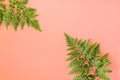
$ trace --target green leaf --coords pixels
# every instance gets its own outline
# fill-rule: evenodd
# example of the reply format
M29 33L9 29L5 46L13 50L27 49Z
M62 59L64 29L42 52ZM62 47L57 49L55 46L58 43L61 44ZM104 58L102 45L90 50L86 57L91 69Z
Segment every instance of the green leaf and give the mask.
M37 9L31 8L27 8L27 13L31 15L31 14L35 14L36 10Z
M107 77L103 80L109 80L111 79Z
M76 60L74 60L69 64L68 68L71 67L76 67L80 66L80 61Z
M81 77L80 76L76 76L73 80L81 80Z
M74 68L68 73L71 74L78 74L80 72L78 71L82 71L78 68Z
M101 54L100 53L100 44L97 44L96 48L95 49L95 55Z
M2 24L3 20L3 12L4 11L0 10L0 26Z
M66 38L67 46L73 46L74 45L73 40L74 42L73 38L72 38L68 35L65 33L64 34Z
M90 39L86 40L88 41L85 41L84 45L84 49L83 54L88 54L88 52L90 49Z
M74 50L74 51L68 53L67 55L76 55L77 51Z
M94 64L98 67L102 67L103 63L100 61L96 61L95 63L97 64Z
M39 15L37 14L31 14L29 17L33 19L37 17Z
M76 58L75 54L74 56L71 56L66 59L66 61L68 61L72 60Z
M80 39L77 44L78 46L79 47L80 47L82 43L82 39Z
M28 2L28 0L23 0L23 4L27 4Z
M18 25L18 23L13 23L15 31L16 29L17 31Z
M40 28L40 26L37 20L32 20L31 22L31 26L37 30L42 31Z
M71 47L66 50L75 50L75 47Z
M12 19L12 23L14 27L15 30L17 30L19 23L19 16L18 15L14 13Z
M83 52L84 52L85 48L85 46L86 40L85 40L81 43L81 47L78 48Z
M102 61L104 58L104 60L108 59L108 53L107 53L103 56L102 57Z
M28 27L31 25L31 21L28 17L26 20Z
M96 48L98 44L96 43L94 43L91 47L89 54L91 54L95 52L95 48Z
M9 18L5 20L6 29L8 29L9 24L10 26L11 20Z
M111 62L108 62L104 63L104 66L108 66L112 63Z
M25 24L24 20L22 18L20 21L21 28L22 30Z
M109 73L113 71L107 68L106 67L103 71Z
M88 52L89 56L89 57L87 58L92 59L96 56L96 48L99 44L98 43L94 43L91 47L89 53Z

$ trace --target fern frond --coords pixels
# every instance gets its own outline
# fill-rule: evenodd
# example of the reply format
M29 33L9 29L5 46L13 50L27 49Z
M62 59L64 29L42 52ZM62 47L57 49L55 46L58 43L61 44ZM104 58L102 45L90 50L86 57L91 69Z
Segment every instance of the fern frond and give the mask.
M109 66L111 63L108 58L108 54L103 55L105 56L100 56L100 45L99 43L95 43L91 45L90 43L90 39L86 40L84 40L80 39L80 40L77 38L73 38L68 35L65 32L64 34L66 38L66 43L68 47L67 51L68 50L69 51L67 61L71 61L70 62L68 66L68 68L72 68L72 69L69 73L69 74L73 74L77 76L72 80L102 80L100 79L106 80L110 80L107 75L106 73L112 72L111 70L106 67Z
M36 9L29 7L26 6L26 5L28 2L28 0L8 0L8 5L5 5L4 2L5 2L4 0L0 0L0 24L2 24L4 22L5 23L7 30L10 24L12 24L12 25L16 31L19 25L20 27L21 25L21 29L23 29L26 23L28 26L29 27L30 26L37 30L42 31L39 24L38 20L36 20L36 16L37 18L38 14L36 14Z

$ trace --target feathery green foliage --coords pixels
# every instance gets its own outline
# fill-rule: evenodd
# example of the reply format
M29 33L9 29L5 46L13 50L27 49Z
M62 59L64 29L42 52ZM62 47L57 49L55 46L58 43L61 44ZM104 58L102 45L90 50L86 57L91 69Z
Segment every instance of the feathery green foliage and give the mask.
M0 0L0 25L4 22L7 29L9 29L7 28L11 25L13 25L15 30L17 30L17 29L20 24L21 28L22 29L23 29L26 23L29 27L30 26L36 29L37 30L41 31L40 26L38 20L34 19L39 15L37 14L36 13L36 9L29 7L26 6L26 5L28 2L28 0L8 0L8 4L5 4L5 0Z
M110 79L107 75L106 73L112 72L111 70L106 67L108 66L112 63L108 60L108 54L103 55L105 56L100 56L100 45L99 43L95 43L91 45L90 43L90 39L86 40L81 40L83 39L78 40L78 38L73 38L69 36L65 33L66 41L68 47L70 47L66 50L71 51L68 54L69 58L68 56L67 61L70 61L70 65L69 63L68 68L72 68L72 69L69 73L69 74L73 74L76 75L74 79L72 80L110 80Z

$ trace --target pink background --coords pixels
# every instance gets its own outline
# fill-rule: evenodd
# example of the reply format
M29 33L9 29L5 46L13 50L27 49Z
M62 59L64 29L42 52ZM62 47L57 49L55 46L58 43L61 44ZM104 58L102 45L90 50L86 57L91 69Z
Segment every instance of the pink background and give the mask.
M91 38L92 42L96 41L101 43L101 52L104 53L109 52L110 58L111 62L112 60L112 64L110 67L113 71L114 72L109 75L111 78L111 80L120 80L120 57L119 59L120 53L120 1L118 0L29 0L29 6L36 8L39 15L38 19L41 25L43 32L41 32L37 31L32 28L28 28L27 26L22 30L21 31L20 27L16 33L11 26L9 29L10 30L6 30L4 25L1 26L0 31L0 80L72 80L73 76L69 75L68 74L69 70L65 67L69 64L65 60L67 56L65 55L67 54L64 33L65 32L72 36L85 39Z

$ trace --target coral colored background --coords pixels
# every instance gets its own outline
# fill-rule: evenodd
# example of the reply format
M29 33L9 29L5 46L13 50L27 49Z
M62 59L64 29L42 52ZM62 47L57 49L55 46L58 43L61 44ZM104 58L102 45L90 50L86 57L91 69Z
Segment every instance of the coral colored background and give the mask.
M90 38L91 38L92 42L96 41L101 43L101 52L104 53L109 52L110 56L110 60L112 61L112 65L110 67L113 71L114 72L109 75L111 78L111 80L120 80L120 47L120 1L118 0L29 0L29 4L28 5L37 9L37 13L40 14L38 18L42 28L43 32L41 32L37 31L32 28L25 27L24 30L21 30L20 27L16 33L11 26L9 29L10 30L6 30L4 25L1 26L0 31L0 80L72 80L73 76L68 75L68 73L70 69L65 68L69 64L65 60L67 56L65 55L67 54L64 33L65 32L72 36L85 39Z

